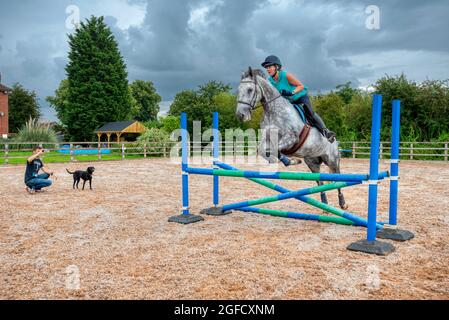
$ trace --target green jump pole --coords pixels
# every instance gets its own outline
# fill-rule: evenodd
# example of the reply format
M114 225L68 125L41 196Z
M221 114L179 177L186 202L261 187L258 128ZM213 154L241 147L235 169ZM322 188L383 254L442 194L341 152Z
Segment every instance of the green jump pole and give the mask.
M287 172L266 172L250 171L232 170L232 171L212 169L202 168L194 168L190 167L185 170L189 173L202 175L225 176L231 177L250 178L276 179L287 180L295 180L318 181L330 181L353 182L369 181L369 175L365 174L342 174L320 173ZM380 174L388 174L388 172L384 172Z
M367 220L364 219L345 211L323 203L312 198L299 195L293 198L295 198L307 204L321 209L325 211L343 218L354 223L355 225L367 227ZM338 182L330 184L306 189L313 192L307 194L319 193L323 191L327 191L335 189L339 189L360 184L363 182ZM292 191L269 181L257 178L249 178L247 179L283 194L291 192ZM227 164L217 161L216 160L216 165L227 170L237 170L237 169ZM267 202L254 202L250 201L246 201L247 205L248 206L256 205ZM238 208L234 208L230 206L223 206L222 209L225 210L240 209ZM380 174L381 179L388 176L388 171ZM377 228L383 228L382 224L377 224ZM322 187L328 187L328 189L319 189ZM242 202L238 204L243 204L246 202ZM266 197L270 199L274 197Z
M247 208L236 209L244 212L250 212L279 217L298 219L315 221L332 223L344 225L350 225L352 226L356 224L351 221L344 218L329 216L313 214L309 214L301 213L286 211L269 209L253 207L245 207Z

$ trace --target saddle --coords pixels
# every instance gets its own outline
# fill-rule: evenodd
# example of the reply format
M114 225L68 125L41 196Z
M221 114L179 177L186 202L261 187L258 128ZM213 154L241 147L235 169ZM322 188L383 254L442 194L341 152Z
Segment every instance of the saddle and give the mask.
M308 118L307 120L306 114L304 111L303 106L302 104L298 105L294 104L294 107L305 124L303 128L299 134L298 140L292 147L288 149L282 150L282 153L287 156L290 155L294 154L296 152L303 146L307 139L312 128L311 122Z

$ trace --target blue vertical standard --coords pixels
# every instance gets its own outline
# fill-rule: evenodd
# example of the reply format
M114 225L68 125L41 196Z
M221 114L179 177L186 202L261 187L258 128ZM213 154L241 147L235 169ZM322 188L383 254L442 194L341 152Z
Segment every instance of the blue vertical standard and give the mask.
M219 135L220 137L219 130L219 121L218 123L219 116L218 112L213 112L213 163L214 169L219 169L219 168L216 164L216 163L219 159L219 150L220 140ZM213 176L213 204L216 208L219 204L219 176Z
M391 174L390 179L390 192L389 215L389 225L397 225L397 214L398 192L399 165L399 154L400 120L400 111L401 105L399 100L394 100L392 110L392 135L391 148L390 171Z
M189 213L189 204L188 183L188 174L187 170L188 166L188 144L189 138L188 140L187 121L187 117L186 113L181 113L181 132L182 154L182 207L183 205L182 212L183 214L188 215Z
M183 224L188 224L205 220L201 216L195 215L190 214L189 209L189 200L188 185L189 181L188 176L188 164L189 150L188 146L190 142L187 127L187 117L186 113L181 113L181 139L182 173L182 215L173 216L168 219L169 222L175 222Z
M382 96L376 94L373 98L372 123L371 136L370 168L369 179L369 187L368 218L368 226L367 241L374 241L376 238L376 221L377 207L378 185L379 179L378 170L379 164L380 136L382 105Z

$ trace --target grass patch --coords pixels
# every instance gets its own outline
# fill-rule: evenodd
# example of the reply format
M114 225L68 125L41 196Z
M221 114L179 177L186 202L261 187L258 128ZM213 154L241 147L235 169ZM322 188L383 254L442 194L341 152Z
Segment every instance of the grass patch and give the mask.
M44 163L68 163L72 161L70 155L60 153L51 151L51 152L46 153L41 157ZM15 165L25 164L27 159L32 153L28 151L10 151L8 154L8 164ZM98 155L74 155L73 157L75 162L90 162L99 161ZM101 155L101 161L120 160L122 159L121 153L112 153L108 155ZM144 158L143 154L141 155L125 155L125 159L137 159ZM6 164L5 159L5 152L0 152L0 165Z

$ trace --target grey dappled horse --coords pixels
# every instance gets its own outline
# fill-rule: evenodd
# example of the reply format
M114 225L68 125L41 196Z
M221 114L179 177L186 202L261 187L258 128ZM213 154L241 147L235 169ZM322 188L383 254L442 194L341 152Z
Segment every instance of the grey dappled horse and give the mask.
M248 68L250 69L243 73L240 84L238 88L238 102L236 112L237 117L242 121L249 121L253 110L260 101L263 106L264 114L260 126L265 133L259 145L259 154L271 163L278 162L279 159L287 157L281 152L287 150L292 151L292 147L298 144L299 136L305 125L305 124L293 105L278 92L269 82L261 70ZM331 143L315 128L311 128L307 138L299 149L295 151L290 156L298 158L303 158L310 170L315 173L319 173L322 162L329 167L330 173L340 173L340 157L337 140ZM342 209L347 210L347 206L342 192L338 188L339 204ZM322 203L327 203L327 198L325 192L321 193ZM293 159L289 159L291 164L302 163ZM324 183L318 182L319 186ZM277 133L277 137L272 136Z

